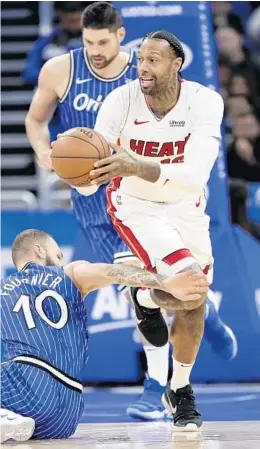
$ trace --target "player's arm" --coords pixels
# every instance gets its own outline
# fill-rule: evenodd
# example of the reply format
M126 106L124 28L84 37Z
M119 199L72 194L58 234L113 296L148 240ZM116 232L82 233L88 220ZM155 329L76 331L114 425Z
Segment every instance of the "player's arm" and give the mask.
M177 187L181 186L183 189L192 190L195 188L203 188L208 181L211 171L218 155L221 136L221 126L224 108L223 101L219 94L207 88L201 87L197 92L190 111L191 123L191 131L188 141L186 142L184 156L185 164L161 164L159 177L150 182L155 182L159 185L163 185L168 182Z
M85 261L79 261L71 263L64 267L64 271L73 281L83 296L86 296L89 292L106 287L113 284L120 284L128 286L152 288L170 293L172 296L184 301L189 300L196 300L200 298L200 294L208 291L209 285L206 278L203 274L192 271L179 274L171 278L153 273L147 271L135 266L120 264L91 264Z
M41 167L49 171L51 170L51 158L50 160L51 146L50 137L48 129L48 124L52 117L57 105L59 97L59 90L61 85L67 86L69 80L70 66L70 56L68 54L53 58L45 63L41 70L38 81L38 88L37 88L31 103L30 108L26 117L25 124L27 136L31 145L37 156L39 164Z
M174 187L180 186L185 189L191 190L203 187L209 179L210 173L218 154L220 137L220 128L223 116L223 101L219 94L203 87L198 92L192 106L191 112L191 132L185 147L185 164L161 164L139 160L136 159L123 149L112 144L111 146L119 153L114 159L110 157L97 162L95 164L96 169L91 172L93 179L92 183L100 184L116 176L137 176L145 180L162 186L167 182L171 183Z

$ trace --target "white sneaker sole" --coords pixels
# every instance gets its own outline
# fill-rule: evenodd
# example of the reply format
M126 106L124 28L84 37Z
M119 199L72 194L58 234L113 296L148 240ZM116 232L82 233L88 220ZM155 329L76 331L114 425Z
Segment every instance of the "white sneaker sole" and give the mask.
M35 428L35 421L31 418L23 417L11 420L7 420L0 424L1 434L1 443L7 441L11 439L16 441L21 442L29 440L32 436Z
M197 425L193 423L189 423L184 427L180 427L173 424L173 430L176 432L197 432L197 433L201 431L201 427L197 427Z
M137 408L132 407L128 407L126 412L128 416L136 419L140 419L148 421L155 421L164 420L164 419L167 414L167 412L166 411L162 411L156 410L149 412L148 411L146 412L142 411Z

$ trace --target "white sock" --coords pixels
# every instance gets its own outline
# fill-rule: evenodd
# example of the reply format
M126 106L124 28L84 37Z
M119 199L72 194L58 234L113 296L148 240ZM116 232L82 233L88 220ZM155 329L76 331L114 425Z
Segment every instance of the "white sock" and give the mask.
M142 306L153 309L158 307L152 300L150 296L150 290L148 289L139 289L136 295L138 303Z
M189 377L194 364L195 363L189 364L187 364L179 362L172 357L173 359L173 373L172 378L170 384L171 385L171 389L176 392L177 389L182 388L186 386L190 383Z
M169 364L169 342L167 344L161 347L148 346L144 346L144 350L146 355L148 369L147 370L149 378L155 379L162 386L166 386L168 378Z

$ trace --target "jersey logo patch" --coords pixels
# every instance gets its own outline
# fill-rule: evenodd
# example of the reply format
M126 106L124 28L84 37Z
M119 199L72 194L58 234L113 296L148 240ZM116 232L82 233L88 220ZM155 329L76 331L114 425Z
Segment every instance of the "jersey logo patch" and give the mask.
M169 123L170 127L184 127L185 125L185 121L178 121L170 120Z
M134 122L135 125L139 125L151 122L149 121L138 121L137 118Z
M82 84L86 82L92 81L92 78L83 79L77 78L76 80L76 84Z

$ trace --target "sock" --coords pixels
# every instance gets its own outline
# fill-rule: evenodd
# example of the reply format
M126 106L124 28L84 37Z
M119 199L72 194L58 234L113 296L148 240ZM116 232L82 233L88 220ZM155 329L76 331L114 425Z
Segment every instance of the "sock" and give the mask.
M194 364L194 363L190 364L186 364L176 361L173 356L173 373L172 378L170 384L172 390L176 392L177 389L182 388L186 386L190 383L189 377Z
M168 378L169 364L169 342L167 344L161 347L148 346L144 346L144 350L146 355L147 365L148 368L147 371L149 378L156 380L162 386L166 386Z
M158 304L157 306L153 301L150 296L150 290L148 289L139 289L137 292L136 297L139 304L141 306L152 309L158 308Z

